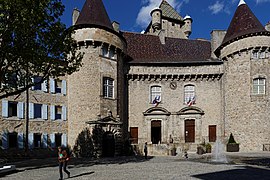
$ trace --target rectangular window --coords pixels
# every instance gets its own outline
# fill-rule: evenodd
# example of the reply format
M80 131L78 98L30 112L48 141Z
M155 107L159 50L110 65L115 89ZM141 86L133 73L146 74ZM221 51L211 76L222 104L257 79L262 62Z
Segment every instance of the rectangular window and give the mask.
M62 119L62 106L55 106L55 119Z
M115 59L115 50L112 48L110 48L109 53L109 58L111 59Z
M34 118L42 118L42 104L34 104Z
M259 57L259 52L257 51L252 51L251 58L254 59L258 59Z
M102 56L104 57L108 57L108 47L107 46L103 46L102 49Z
M113 98L114 96L114 80L111 78L104 78L103 81L104 81L103 84L103 96L106 98Z
M36 148L40 148L41 146L41 134L37 133L34 133L34 147Z
M257 78L259 79L254 79L253 82L253 94L257 94L257 95L261 94L265 94L265 79L263 78Z
M155 101L161 102L161 86L152 86L151 89L151 98L150 96L151 100L150 98L151 103L155 103Z
M34 87L33 85L33 90L42 90L42 82L41 84L42 77L38 76L35 76L33 79L33 83L35 83Z
M62 91L62 81L60 80L56 80L55 85L55 92L57 93L61 93Z
M18 102L9 101L8 104L8 117L13 117L17 116L18 109L17 111Z
M130 142L133 144L138 144L138 127L130 127Z
M194 100L195 98L195 86L193 85L186 85L184 88L184 103L187 104Z
M215 142L216 140L216 125L209 125L209 142Z
M62 145L61 138L62 140L62 134L55 134L55 146L58 147Z
M17 133L9 133L8 136L8 142L9 148L17 148L17 141L18 143L17 138Z
M259 58L262 59L266 58L265 57L265 52L260 52L259 54Z

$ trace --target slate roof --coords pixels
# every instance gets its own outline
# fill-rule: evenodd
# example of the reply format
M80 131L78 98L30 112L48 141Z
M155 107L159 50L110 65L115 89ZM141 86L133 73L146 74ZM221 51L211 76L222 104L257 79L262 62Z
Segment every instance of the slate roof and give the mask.
M177 20L181 20L183 19L179 14L167 1L163 0L160 5L159 7L162 11L162 16L165 17Z
M113 28L110 20L106 10L102 1L103 0L86 0L86 1L79 16L77 21L76 21L75 25L97 25L105 27L113 30Z
M166 38L166 44L161 44L159 37L154 35L141 34L128 32L124 32L123 35L127 42L127 53L130 58L130 63L208 63L219 62L221 61L211 59L211 44L209 41L193 40L174 38Z
M243 36L251 35L257 33L267 33L267 32L264 27L259 21L250 9L247 4L244 3L239 5L233 17L226 34L221 45L215 52L217 55L219 54L221 49L232 42L241 38L243 38Z

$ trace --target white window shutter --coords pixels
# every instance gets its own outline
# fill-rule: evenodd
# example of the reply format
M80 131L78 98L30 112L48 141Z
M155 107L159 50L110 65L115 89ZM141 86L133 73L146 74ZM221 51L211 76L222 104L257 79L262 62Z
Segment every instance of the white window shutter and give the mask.
M55 148L55 134L50 134L50 140L52 149L53 148Z
M66 134L62 134L61 139L61 145L65 147L67 147L67 135Z
M65 95L66 95L66 90L67 92L66 88L66 84L67 86L66 80L62 80L62 94Z
M18 147L19 149L23 149L24 148L24 144L23 133L18 133Z
M41 84L42 88L42 91L47 92L48 92L47 83L49 82L47 80L43 80L45 81Z
M7 132L3 132L2 137L2 148L4 149L8 149L8 133Z
M18 102L17 107L17 114L18 118L23 119L24 117L24 102Z
M29 133L28 136L28 145L30 149L33 149L33 144L34 146L33 142L34 138L34 134L33 133Z
M48 137L47 133L43 133L42 138L42 146L43 148L47 148L48 142Z
M29 103L29 117L30 119L34 119L34 103Z
M42 119L47 120L48 118L48 106L44 104L42 106L42 112L41 116L42 114Z
M8 117L8 101L6 100L2 100L2 117Z
M55 120L55 107L56 106L52 105L50 107L50 118L51 120Z
M52 78L50 78L50 91L51 93L55 93L55 80Z
M34 78L33 76L31 79L33 84L35 83ZM31 90L34 90L35 89L35 85L33 85L31 88Z
M67 116L67 110L66 106L62 106L62 120L66 121L67 119L66 114Z

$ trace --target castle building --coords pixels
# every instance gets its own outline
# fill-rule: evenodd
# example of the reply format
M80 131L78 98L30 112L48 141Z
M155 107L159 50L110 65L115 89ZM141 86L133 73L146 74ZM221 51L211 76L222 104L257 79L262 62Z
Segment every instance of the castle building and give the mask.
M269 88L270 32L269 23L264 27L252 12L245 2L241 0L227 30L214 30L211 34L211 41L200 39L189 39L192 29L192 18L188 15L183 18L167 1L163 0L158 8L154 9L150 12L152 19L144 33L122 32L117 22L112 23L101 0L86 0L81 11L74 9L72 18L75 31L74 37L78 45L78 50L84 53L83 64L80 70L58 81L52 79L47 82L49 89L42 85L37 89L33 88L30 94L30 131L29 135L31 147L43 147L59 145L67 145L79 149L89 143L92 155L99 156L112 156L122 154L125 144L128 140L136 151L141 152L145 142L149 143L149 153L153 155L165 155L173 147L182 150L195 151L198 145L205 142L213 144L218 138L226 144L231 133L239 144L241 152L270 150ZM22 148L26 112L24 106L25 96L11 97L2 100L2 113L0 118L3 148Z

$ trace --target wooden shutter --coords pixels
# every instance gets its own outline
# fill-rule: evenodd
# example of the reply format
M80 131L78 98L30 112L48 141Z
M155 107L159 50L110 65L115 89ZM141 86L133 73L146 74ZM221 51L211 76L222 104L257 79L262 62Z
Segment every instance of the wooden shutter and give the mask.
M138 144L138 127L130 127L130 138L132 139L130 139L132 144Z
M33 103L29 103L29 117L30 119L34 119L34 104Z
M62 106L62 120L66 121L67 120L66 115L67 114L67 110L66 106Z
M42 146L43 148L47 148L48 142L48 137L47 133L43 133L42 138Z
M209 142L215 142L216 140L216 125L209 125Z
M47 84L48 82L49 81L45 80L44 81L41 85L42 91L47 92L48 92Z
M51 93L55 93L55 80L52 78L50 78L50 91Z
M8 101L6 100L2 100L2 116L4 117L8 117Z
M66 134L62 134L61 139L61 145L65 147L67 147L67 135Z
M3 149L8 149L8 133L7 132L3 132L2 137L2 145Z
M30 149L33 149L33 144L34 146L33 140L34 142L34 134L33 133L29 133L28 136L28 145Z
M52 149L53 148L55 148L55 134L50 134L50 140Z

